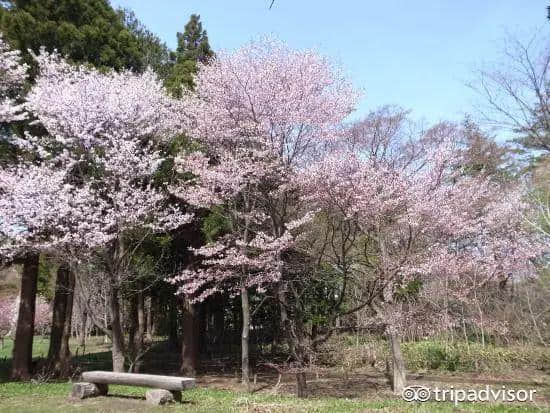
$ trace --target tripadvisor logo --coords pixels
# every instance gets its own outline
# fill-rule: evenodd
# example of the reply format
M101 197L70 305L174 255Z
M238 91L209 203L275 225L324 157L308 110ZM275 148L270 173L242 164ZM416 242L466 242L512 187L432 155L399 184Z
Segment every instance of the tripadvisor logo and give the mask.
M487 386L483 389L456 389L452 386L444 389L438 387L430 388L420 385L416 385L405 387L401 395L405 401L411 402L415 401L420 402L424 402L428 400L442 402L452 402L456 405L460 402L487 402L491 401L504 402L518 402L533 401L536 390L532 389L528 390L520 389L508 389L504 386L498 389Z

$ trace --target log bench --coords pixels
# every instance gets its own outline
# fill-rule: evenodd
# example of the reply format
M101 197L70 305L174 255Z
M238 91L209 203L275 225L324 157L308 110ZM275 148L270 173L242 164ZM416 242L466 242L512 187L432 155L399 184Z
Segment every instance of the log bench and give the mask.
M108 394L108 384L115 384L133 386L146 387L156 389L147 391L146 396L146 400L152 404L163 404L175 401L181 401L181 392L186 389L193 388L196 382L194 378L145 374L125 373L102 371L91 371L82 373L82 382L74 383L71 396L80 399L104 395Z

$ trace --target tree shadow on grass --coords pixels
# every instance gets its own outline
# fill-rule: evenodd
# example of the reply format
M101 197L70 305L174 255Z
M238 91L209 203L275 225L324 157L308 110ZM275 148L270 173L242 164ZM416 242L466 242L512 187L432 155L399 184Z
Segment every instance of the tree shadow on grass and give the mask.
M104 370L108 371L112 370L112 360L111 351L102 351L104 352L91 353L80 355L77 353L72 356L71 362L77 371Z
M174 375L178 373L180 362L180 354L170 349L168 343L164 341L157 341L152 344L150 349L144 357L142 369L142 373ZM101 351L82 354L80 346L73 353L71 361L73 368L72 378L77 379L83 371L99 370L112 371L112 364L111 351ZM48 372L44 370L46 358L42 356L33 358L33 368L37 380L47 380L53 382L66 382L66 380L48 380ZM12 358L0 358L0 383L12 382L10 375Z
M116 393L110 394L110 393L102 397L113 398L121 399L134 400L145 400L145 398L144 396L132 395L127 395L118 393L114 392Z
M10 357L10 359L4 358L6 359L0 359L0 384L3 383L8 382L10 379L10 373L12 361Z

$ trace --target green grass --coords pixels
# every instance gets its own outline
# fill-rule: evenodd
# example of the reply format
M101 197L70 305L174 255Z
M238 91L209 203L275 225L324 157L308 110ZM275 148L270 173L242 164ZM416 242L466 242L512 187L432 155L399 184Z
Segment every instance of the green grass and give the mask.
M250 394L237 391L223 390L208 388L197 388L184 393L184 403L163 407L151 407L144 400L146 389L126 386L110 386L109 396L82 400L70 400L68 396L72 385L66 382L29 383L9 382L6 375L2 383L2 377L11 356L13 342L5 339L5 345L0 351L0 412L42 412L46 413L59 412L158 412L219 413L223 412L286 413L310 412L321 413L360 412L404 412L478 412L483 413L550 412L550 407L539 408L533 405L511 404L505 405L481 403L477 404L461 403L456 409L451 403L407 403L386 393L372 392L357 398L333 397L314 397L302 399L289 395L276 395L267 391ZM84 357L80 347L78 360L84 368L97 368L110 367L109 345L103 344L102 338L93 338L89 341ZM36 358L47 356L49 338L35 337L32 355ZM156 357L166 356L166 350L160 345L152 352ZM77 354L77 343L71 341L72 354ZM425 358L431 358L430 350ZM423 349L415 349L421 353Z
M67 398L70 388L70 383L46 383L42 384L24 383L0 383L0 412L117 412L121 411L154 412L218 413L227 412L277 412L292 413L305 412L326 413L361 412L487 412L493 413L550 412L550 409L540 409L532 406L473 404L462 403L457 410L452 404L440 403L412 404L396 399L367 400L338 398L321 398L299 399L295 397L261 393L250 394L224 390L198 388L184 392L184 403L163 407L150 407L143 399L146 389L122 386L110 386L109 396L84 400L72 401Z
M99 369L111 369L111 361L110 348L109 344L103 344L103 337L92 337L88 342L86 346L84 355L84 349L78 345L77 341L72 339L70 341L71 352L74 356L77 363L84 367ZM0 384L4 381L8 381L13 347L13 339L5 339L3 347L0 347ZM49 337L35 336L33 340L33 360L43 359L47 356L49 347Z
M436 369L450 371L501 371L522 368L539 368L550 367L550 349L546 347L529 345L521 346L507 346L483 345L479 343L467 343L460 341L447 345L442 341L426 340L427 341L403 343L403 352L410 370L432 370Z
M402 343L402 349L406 364L409 371L419 371L436 370L454 372L498 372L513 371L517 369L534 369L539 370L550 369L550 348L536 345L521 345L497 346L490 344L484 345L474 342L455 341L447 344L443 341L436 339ZM335 365L347 365L351 367L359 367L364 364L364 354L382 363L389 355L389 349L386 341L366 336L358 342L354 335L336 337L328 350L329 361Z
M47 356L49 347L49 337L35 336L33 340L33 358L45 357ZM86 347L86 354L109 351L111 345L107 344L103 344L103 337L93 337L88 340ZM12 358L13 340L9 338L5 338L3 347L0 347L0 359ZM83 349L78 344L76 340L70 339L70 346L72 354L83 354Z
M49 339L46 337L35 336L33 342L33 357L45 357L48 352L49 343ZM12 354L13 344L13 340L7 337L4 341L4 346L0 348L0 359L11 358Z

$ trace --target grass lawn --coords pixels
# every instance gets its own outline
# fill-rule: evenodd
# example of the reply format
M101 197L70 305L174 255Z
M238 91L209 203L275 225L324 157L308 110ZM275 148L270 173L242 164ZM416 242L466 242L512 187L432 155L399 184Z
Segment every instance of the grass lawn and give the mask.
M49 337L35 336L33 340L33 357L47 357L49 346ZM110 351L110 344L103 344L103 337L93 337L88 340L85 350L86 354ZM12 357L13 340L9 338L5 338L3 346L0 346L0 359L8 359ZM72 354L82 354L84 350L78 346L77 340L70 339L70 346Z
M480 404L462 404L457 408L450 404L440 403L410 404L397 399L387 399L373 400L322 398L301 399L291 396L274 395L266 393L249 394L225 390L199 388L184 392L184 403L163 407L152 407L147 405L144 400L145 389L121 386L110 386L110 396L75 401L69 400L67 396L70 390L70 383L58 383L36 384L30 383L2 383L0 387L0 412L119 412L123 411L134 412L184 412L189 413L246 412L264 413L273 412L295 413L304 412L328 413L351 412L501 412L550 412L550 409L543 409L531 406Z
M82 400L72 400L68 398L72 384L65 382L36 382L24 383L10 382L7 378L8 366L13 344L12 340L5 340L4 347L0 349L0 412L159 412L214 413L219 412L290 413L313 412L319 413L360 412L484 412L550 412L550 408L524 404L514 404L462 403L456 408L450 403L407 403L396 397L389 396L388 392L375 390L367 394L356 397L328 397L323 391L315 397L300 399L290 395L273 394L269 389L250 394L231 388L227 389L213 388L199 381L198 388L183 393L183 403L162 407L152 407L145 403L144 398L146 389L126 386L109 386L109 396ZM110 364L109 344L104 344L101 338L93 339L88 343L84 357L83 349L78 347L76 343L71 343L72 353L80 355L81 359L88 367L99 368L103 363ZM34 357L45 357L48 349L48 338L35 337L33 351Z

